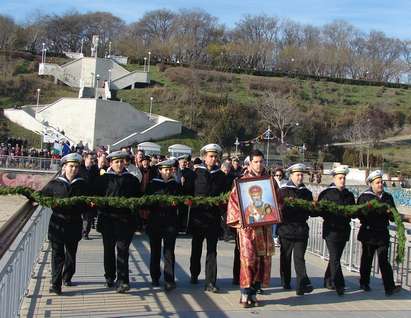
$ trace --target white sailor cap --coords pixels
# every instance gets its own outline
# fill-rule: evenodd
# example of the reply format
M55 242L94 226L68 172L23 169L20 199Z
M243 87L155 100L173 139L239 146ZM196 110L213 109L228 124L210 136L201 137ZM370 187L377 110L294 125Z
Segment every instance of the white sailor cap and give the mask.
M124 159L129 158L129 154L127 152L121 151L113 151L115 152L111 152L106 158L111 161L112 160L120 159Z
M307 168L304 164L300 163L296 163L298 164L295 164L289 167L287 170L289 173L300 172L306 173L307 172Z
M208 144L201 148L200 153L202 155L204 155L209 152L213 152L219 154L223 153L222 152L222 148L217 144Z
M61 160L61 165L63 165L67 163L72 162L78 163L80 164L82 160L82 156L80 154L76 153L72 153L65 155Z
M339 166L338 166L332 170L332 176L334 176L340 174L347 175L349 172L349 168L345 166L341 165Z
M382 178L383 176L383 171L379 170L374 170L376 171L371 172L367 178L367 183L371 183L372 182L376 179L378 178Z
M167 159L169 160L165 160L158 163L156 165L159 169L164 168L170 168L174 166L176 161L173 159Z
M190 159L190 155L188 154L184 154L180 156L176 159L179 160L189 160Z

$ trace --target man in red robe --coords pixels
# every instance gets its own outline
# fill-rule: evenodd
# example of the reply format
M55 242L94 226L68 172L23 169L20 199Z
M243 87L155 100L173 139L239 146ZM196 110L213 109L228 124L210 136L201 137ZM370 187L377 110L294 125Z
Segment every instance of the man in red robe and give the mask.
M257 291L262 287L268 287L271 274L271 258L274 253L274 246L272 236L272 225L264 225L256 227L247 227L242 224L241 212L237 190L234 185L230 195L227 210L227 224L232 227L237 229L240 253L240 279L241 297L240 302L246 308L258 306L258 302L256 298ZM250 156L250 164L242 179L265 176L269 175L264 168L264 156L260 150L254 150ZM277 183L273 182L277 198L280 199ZM278 206L282 208L282 202L278 202Z

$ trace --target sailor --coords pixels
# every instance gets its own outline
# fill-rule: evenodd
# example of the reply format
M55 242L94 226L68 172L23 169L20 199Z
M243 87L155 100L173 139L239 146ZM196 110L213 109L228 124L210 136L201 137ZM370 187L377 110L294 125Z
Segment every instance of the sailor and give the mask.
M379 212L376 208L365 215L361 213L358 217L362 223L358 234L358 239L362 244L362 250L360 270L360 288L366 291L370 291L370 273L375 252L378 258L378 264L380 269L386 295L389 296L400 291L402 286L395 286L392 268L388 260L390 239L388 227L390 219L393 222L393 216L390 209L380 208ZM363 204L376 199L379 203L384 203L395 209L395 204L392 195L384 191L383 180L383 172L379 170L375 170L368 176L367 181L369 188L359 196L357 204Z
M50 242L52 251L51 262L51 286L49 292L57 294L61 294L62 282L66 286L72 286L72 278L75 272L76 262L76 255L78 244L82 236L82 223L81 212L85 210L85 206L72 206L68 207L53 207L48 229L48 238ZM65 156L61 159L62 169L61 175L49 182L42 191L42 195L60 198L64 198L88 195L88 189L86 181L79 176L79 169L82 158L78 153L72 153Z
M296 275L296 295L302 295L313 292L313 288L306 272L305 257L305 253L307 246L309 234L309 228L307 222L309 215L309 211L301 208L291 207L284 206L282 210L282 223L278 225L277 229L280 241L281 252L280 257L280 269L282 284L284 289L291 289L290 283L291 281L291 257L294 256L294 264ZM303 182L304 177L304 173L308 173L305 164L298 163L293 165L287 169L290 176L289 181L280 188L280 194L283 199L289 198L305 200L311 202L313 201L312 192L306 188Z
M324 287L331 289L335 289L338 295L342 296L344 294L345 284L344 278L341 267L340 260L347 241L349 240L351 228L351 217L343 214L339 214L334 211L329 211L320 216L324 218L323 227L323 239L325 239L329 254L329 262L325 273L324 282ZM330 186L321 192L317 201L325 200L333 202L339 205L355 205L355 200L354 195L345 187L346 181L346 176L349 172L348 168L344 166L338 166L332 170L333 182Z
M159 281L161 274L160 268L161 250L162 242L163 244L164 268L165 291L170 291L176 287L174 270L175 264L175 254L174 254L176 238L178 230L178 226L177 207L173 206L161 206L151 206L148 220L147 233L149 237L151 254L150 261L150 273L153 286L159 286ZM157 164L159 171L159 177L153 178L149 184L146 193L149 195L172 195L170 196L182 195L181 185L177 183L171 172L176 160L165 160Z
M201 258L203 241L206 240L207 244L207 251L205 271L205 290L216 293L220 290L216 285L217 275L217 245L219 234L221 230L220 223L222 212L219 207L200 206L192 209L190 221L190 230L192 234L192 245L190 261L191 283L198 284L198 277L201 271ZM215 144L208 144L201 149L200 153L203 159L203 164L199 165L195 170L196 177L194 183L194 196L218 196L224 192L226 185L226 175L220 170L216 164L218 159L222 152L221 146Z
M116 287L118 293L124 293L130 289L129 280L129 247L138 223L137 215L132 214L131 210L127 208L104 207L99 209L97 229L102 234L104 249L104 265L106 284L107 287L113 287L117 277ZM125 159L130 155L121 151L116 151L109 154L106 158L110 161L110 166L105 174L96 178L96 189L97 195L108 197L136 197L140 195L140 184L137 178L127 171L125 167ZM115 249L117 249L117 258L116 256Z

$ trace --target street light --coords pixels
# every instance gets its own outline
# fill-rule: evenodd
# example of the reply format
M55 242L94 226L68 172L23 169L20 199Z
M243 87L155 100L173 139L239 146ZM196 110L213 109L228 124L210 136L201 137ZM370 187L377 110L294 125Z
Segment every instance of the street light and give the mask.
M42 46L42 63L45 63L46 59L46 51L45 44L43 41Z
M39 87L37 90L37 99L36 106L38 109L39 105L39 101L40 93L41 89Z
M95 94L95 98L98 99L98 94L99 84L100 76L98 73L96 76L96 87Z
M152 112L152 108L153 100L154 99L152 95L150 98L150 106L149 115L149 119L151 119L152 115L151 117Z
M238 147L240 144L237 136L236 139L236 140L234 144L235 146L235 153L237 157L238 154Z
M151 51L149 51L148 54L148 73L150 70L150 65Z
M81 41L81 47L80 52L82 55L83 50L84 38L82 38Z
M147 57L144 57L144 72L147 72Z
M268 128L263 134L263 139L265 139L267 143L267 147L266 162L267 169L268 169L269 163L269 144L270 140L274 139L274 136L270 133L272 132L270 128L270 126L268 126Z

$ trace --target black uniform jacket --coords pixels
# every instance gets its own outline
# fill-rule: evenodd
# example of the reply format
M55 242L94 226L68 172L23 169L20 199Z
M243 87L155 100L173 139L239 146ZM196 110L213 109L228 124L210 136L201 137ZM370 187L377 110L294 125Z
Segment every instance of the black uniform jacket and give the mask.
M196 174L194 171L188 168L184 168L186 169L178 170L178 173L181 181L181 177L184 177L184 182L182 185L182 190L184 195L194 195L194 190Z
M138 197L140 194L140 185L139 180L125 169L121 174L116 174L110 167L106 173L96 178L95 187L96 195L108 197L124 197L128 198L133 197ZM106 226L112 221L117 221L123 223L126 228L131 230L136 228L137 224L137 214L132 214L130 209L127 208L99 207L101 226L98 230L102 232L106 230Z
M170 226L177 227L177 207L169 206L154 206L150 208L150 212L148 220L148 226L147 230L150 231L150 229L158 228L162 228ZM146 191L148 195L173 195L171 196L181 195L182 191L181 186L174 178L172 178L166 181L160 178L154 178L150 183Z
M82 234L82 223L81 214L86 207L82 205L80 206L74 206L65 208L61 207L57 208L52 208L52 214L50 220L48 231L48 240L56 242L72 242L81 240ZM77 177L70 182L66 178L63 174L50 181L41 191L43 195L59 198L65 198L79 196L89 195L89 193L86 181L82 177Z
M340 242L349 240L350 232L351 228L350 224L351 218L344 215L339 214L335 214L331 211L322 215L324 220L323 227L323 238L332 241L336 241ZM334 184L331 184L328 188L322 191L319 196L318 201L325 200L331 201L336 203L340 205L355 205L355 200L354 195L349 190L345 188L341 191L336 188Z
M194 196L218 196L226 191L226 175L218 167L214 167L210 172L205 166L201 165L195 171L196 175L194 185ZM193 208L190 219L190 226L193 228L200 228L205 229L211 227L218 229L219 227L222 212L219 207L198 206L200 207Z
M303 209L291 207L284 206L282 210L282 223L278 225L277 232L280 237L288 239L297 240L303 240L308 239L309 233L309 228L306 222L309 217L309 211ZM290 180L284 185L280 189L280 194L283 199L289 198L302 199L308 201L312 201L313 199L312 192L306 188L304 184L297 186Z
M358 235L358 240L365 243L379 245L385 245L389 243L389 232L388 228L390 220L393 220L392 215L388 213L386 208L382 208L382 211L371 211L366 215L359 215L358 217L361 222L361 226ZM380 197L370 189L368 189L360 195L357 201L358 204L363 204L367 202L372 200L376 200L382 203L386 203L390 206L395 208L395 204L392 196L388 192L383 192Z

